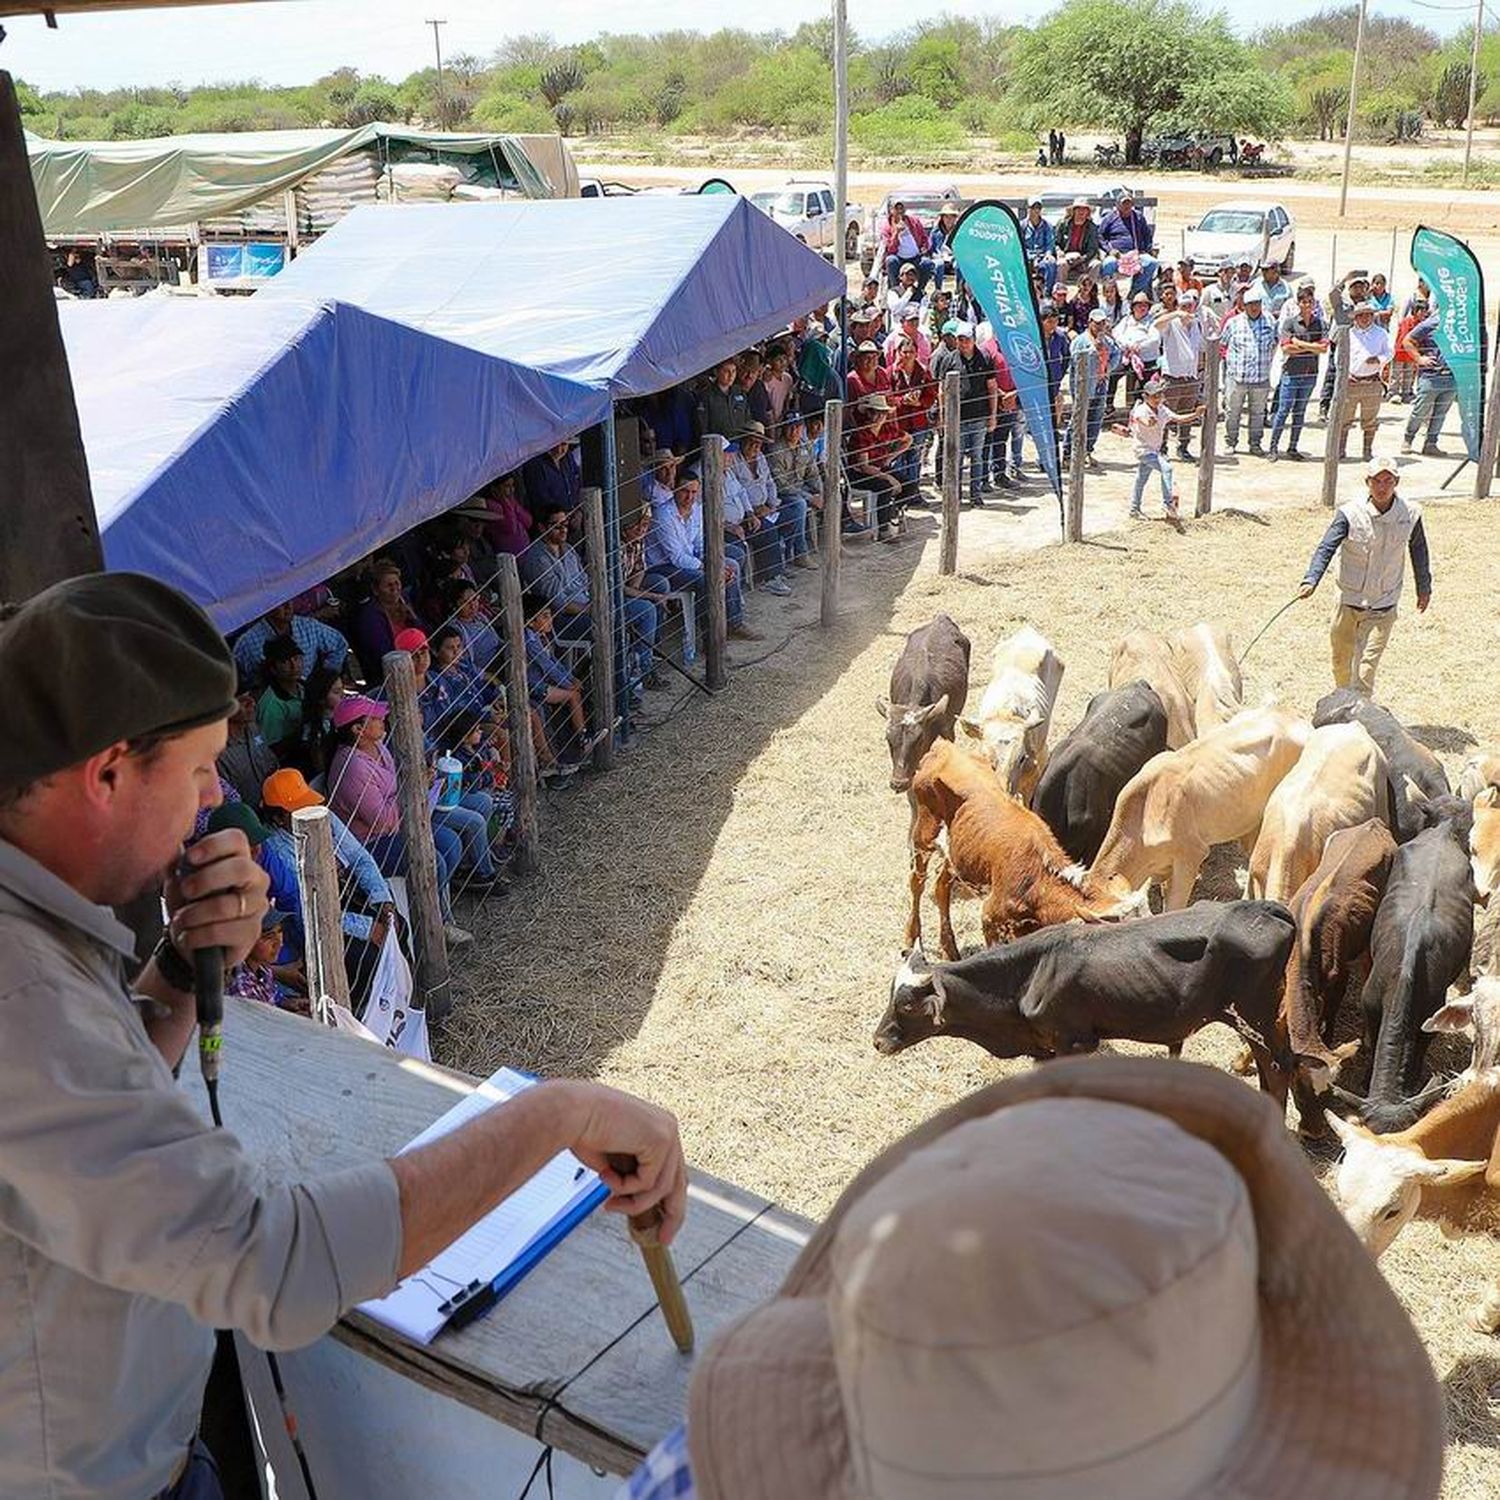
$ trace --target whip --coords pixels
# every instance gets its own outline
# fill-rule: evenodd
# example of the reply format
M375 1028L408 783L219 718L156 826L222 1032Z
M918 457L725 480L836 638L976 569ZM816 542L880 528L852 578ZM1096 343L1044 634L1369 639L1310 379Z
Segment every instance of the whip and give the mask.
M1255 635L1237 659L1236 666L1241 665L1254 647L1262 637L1281 616L1296 603L1300 602L1302 596L1297 594L1275 611Z

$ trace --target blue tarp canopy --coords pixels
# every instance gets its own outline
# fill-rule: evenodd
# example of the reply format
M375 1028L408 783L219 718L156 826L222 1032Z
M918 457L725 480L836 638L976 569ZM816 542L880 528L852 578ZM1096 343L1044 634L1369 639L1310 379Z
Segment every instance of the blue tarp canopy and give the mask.
M257 300L310 308L331 296L485 353L607 388L616 398L649 394L698 375L726 356L785 328L790 319L844 292L843 279L831 265L742 197L723 195L641 196L474 204L358 207L257 295Z
M259 298L221 300L156 297L59 306L107 566L149 573L175 585L210 608L221 629L229 630L368 554L381 543L463 500L485 482L564 438L608 417L607 393L445 340L335 300L308 307L271 304Z

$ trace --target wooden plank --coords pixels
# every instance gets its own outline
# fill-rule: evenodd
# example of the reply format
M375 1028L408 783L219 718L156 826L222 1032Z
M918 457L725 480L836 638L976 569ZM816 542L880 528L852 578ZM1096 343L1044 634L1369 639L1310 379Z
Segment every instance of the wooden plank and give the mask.
M624 629L624 622L615 620L613 593L610 582L604 516L603 491L597 487L584 487L581 492L587 574L590 594L590 620L592 631L590 657L590 692L596 720L595 728L603 735L593 752L594 768L601 771L612 769L615 758L615 738L613 728L616 712L614 660L616 629Z
M314 1018L324 1025L332 1025L331 1003L348 1009L351 1003L347 972L344 961L339 878L327 806L316 806L296 810L291 817L297 868L296 873L304 917L306 967L309 999Z
M833 626L837 619L842 557L843 523L842 478L843 402L834 398L825 404L825 463L821 533L822 567L820 609L820 625L825 628Z
M1070 542L1082 541L1083 535L1084 479L1087 457L1087 432L1090 397L1088 379L1089 360L1093 357L1086 349L1074 355L1072 368L1074 400L1071 416L1071 435L1066 517L1063 539Z
M0 601L22 601L61 579L103 569L103 558L70 375L60 331L50 263L27 156L17 98L10 75L0 71L0 368L6 372L5 397L0 402L0 451L7 455L0 501Z
M1329 416L1325 426L1325 451L1323 461L1321 500L1324 509L1336 508L1339 472L1339 435L1347 394L1350 363L1350 342L1348 325L1332 331L1331 358L1335 359L1335 382L1329 408Z
M726 650L727 642L727 602L725 594L724 571L726 564L723 487L725 440L720 434L706 434L702 441L700 502L702 515L706 633L704 648L705 683L710 691L718 691L727 684Z
M532 739L524 637L525 622L523 598L516 558L508 553L497 557L497 575L501 604L501 624L505 639L506 707L516 813L514 867L521 874L535 872L539 862L539 828L535 747Z
M673 1349L640 1258L618 1216L596 1213L577 1228L487 1317L420 1349L355 1312L335 1331L339 1340L423 1384L531 1434L542 1423L542 1436L583 1461L624 1473L680 1418L689 1363ZM394 1153L470 1088L471 1080L264 1006L231 999L227 1003L221 1097L226 1123L272 1179L293 1180ZM778 1286L810 1225L771 1210L765 1198L695 1172L687 1221L673 1248L703 1348L721 1327ZM185 1084L206 1115L200 1081ZM550 1399L567 1388L558 1406Z
M1205 340L1203 398L1204 412L1194 515L1203 516L1211 513L1220 417L1219 408L1220 373L1222 360L1217 331Z
M407 854L406 878L416 954L414 1006L425 1007L431 1021L442 1021L452 1008L451 987L429 800L430 781L411 657L406 651L392 651L383 656L384 684L390 707L391 747L396 760L401 823Z
M941 522L938 572L943 575L952 575L956 570L957 563L961 489L961 458L960 435L961 409L959 370L953 369L945 374L940 395L944 473L941 495Z

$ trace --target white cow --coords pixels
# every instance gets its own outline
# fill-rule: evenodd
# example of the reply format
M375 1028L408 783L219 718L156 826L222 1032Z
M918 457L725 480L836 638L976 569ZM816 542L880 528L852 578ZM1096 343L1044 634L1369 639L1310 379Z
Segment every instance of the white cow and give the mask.
M1250 859L1247 896L1288 902L1319 864L1328 836L1341 829L1355 827L1373 818L1388 819L1387 764L1384 754L1360 724L1333 724L1313 729L1295 765L1271 794Z
M1201 622L1173 632L1167 638L1172 661L1193 708L1194 733L1199 737L1225 723L1243 709L1243 682L1227 631L1223 626Z
M1150 631L1135 629L1120 639L1112 655L1108 680L1109 689L1121 688L1137 680L1143 680L1156 692L1167 715L1167 745L1169 749L1179 749L1195 737L1193 700L1184 685L1167 638Z
M1052 715L1065 666L1049 642L1029 624L997 643L992 655L991 676L975 717L959 719L959 727L967 737L982 743L983 753L1010 794L1027 806L1046 763L1046 743Z

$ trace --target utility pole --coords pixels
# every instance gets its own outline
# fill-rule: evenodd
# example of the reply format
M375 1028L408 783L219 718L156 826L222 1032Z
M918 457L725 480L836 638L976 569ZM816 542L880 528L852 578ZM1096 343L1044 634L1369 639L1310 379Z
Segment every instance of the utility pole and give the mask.
M1350 84L1339 207L1339 218L1345 217L1350 178L1353 136L1356 114L1358 86L1367 8L1367 0L1361 0L1357 27L1355 51Z
M446 125L446 105L443 66L440 37L440 28L447 23L446 19L429 19L424 22L433 28L437 75L437 95L440 125Z
M840 273L845 273L847 226L845 221L848 185L847 142L849 108L847 0L833 0L833 26L835 105L834 169L837 231L834 248L834 264Z
M1472 47L1465 148L1462 173L1462 185L1466 187L1468 182L1475 124L1478 66L1484 8L1483 0L1476 0L1476 12Z

